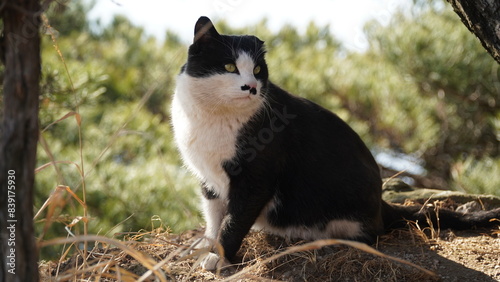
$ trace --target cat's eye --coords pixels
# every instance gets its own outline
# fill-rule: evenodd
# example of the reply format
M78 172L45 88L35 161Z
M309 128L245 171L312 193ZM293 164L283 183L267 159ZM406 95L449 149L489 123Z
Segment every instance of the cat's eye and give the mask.
M256 75L260 73L261 69L262 68L258 65L254 68L253 72L255 76Z
M224 66L226 70L227 71L232 73L236 71L236 67L235 64L229 63L230 64L225 64L225 66Z

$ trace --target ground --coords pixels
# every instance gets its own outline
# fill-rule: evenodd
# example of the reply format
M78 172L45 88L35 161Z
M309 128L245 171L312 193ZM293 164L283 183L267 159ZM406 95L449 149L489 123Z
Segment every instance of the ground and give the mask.
M208 250L190 250L190 245L204 234L202 229L192 230L179 234L173 234L161 228L148 232L130 234L120 240L106 238L83 259L84 254L78 253L68 258L63 257L59 262L40 262L40 275L42 281L176 281L379 281L500 281L500 225L491 229L456 231L433 228L421 228L416 222L408 222L406 228L394 230L379 237L377 243L371 247L354 242L340 242L326 241L307 242L301 241L291 242L279 237L268 235L262 232L252 232L246 237L238 254L238 264L215 272L205 271L199 267L200 259ZM384 200L392 202L402 202L411 197L405 204L433 205L440 208L465 211L491 209L499 206L500 198L491 196L469 195L455 192L413 188L396 179L384 183Z
M500 229L459 231L443 230L440 234L418 230L413 224L406 229L398 229L380 237L378 243L372 247L387 255L408 261L434 273L434 276L417 268L344 245L327 246L319 249L310 248L301 252L296 252L279 257L270 261L265 261L270 257L284 252L285 248L292 246L299 248L306 242L287 242L283 239L258 232L253 232L247 236L237 258L244 263L222 270L219 274L203 270L197 264L197 259L188 257L184 247L189 247L193 241L202 234L202 230L194 230L177 235L166 232L157 233L151 232L143 234L141 241L128 241L128 245L163 264L161 268L166 281L217 281L226 279L232 281L405 281L500 281ZM96 248L87 259L87 267L80 266L83 261L75 256L63 262L58 266L57 262L44 262L40 267L42 281L71 279L75 277L77 282L89 278L93 281L135 281L148 270L146 263L140 259L135 259L122 249L116 248ZM152 274L143 281L157 281Z

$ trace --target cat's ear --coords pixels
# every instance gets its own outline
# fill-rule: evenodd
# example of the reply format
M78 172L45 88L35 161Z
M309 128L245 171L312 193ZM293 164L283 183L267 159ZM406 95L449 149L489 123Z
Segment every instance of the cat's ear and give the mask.
M208 17L201 16L196 23L195 28L194 35L194 39L193 43L198 43L196 42L205 43L211 41L211 40L220 36L213 24Z

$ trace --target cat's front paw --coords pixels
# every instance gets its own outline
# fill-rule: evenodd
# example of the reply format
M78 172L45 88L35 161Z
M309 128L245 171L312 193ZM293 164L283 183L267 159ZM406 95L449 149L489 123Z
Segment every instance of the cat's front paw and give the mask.
M224 258L222 258L222 262L219 255L214 253L210 252L202 259L201 266L204 269L210 271L216 270L218 267L222 268L229 265L229 262Z

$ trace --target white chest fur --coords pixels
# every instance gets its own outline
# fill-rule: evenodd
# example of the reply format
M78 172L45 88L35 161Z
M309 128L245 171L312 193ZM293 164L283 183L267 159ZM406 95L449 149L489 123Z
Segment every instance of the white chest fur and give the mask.
M262 99L256 95L249 96L243 99L237 96L230 99L232 93L221 93L214 89L230 89L226 91L234 91L241 95L241 89L235 88L234 90L229 87L223 88L220 84L229 80L229 84L241 85L241 83L233 81L235 77L224 75L218 75L208 78L195 78L183 73L178 76L176 91L172 104L172 120L176 142L185 164L196 176L214 189L222 198L226 198L229 184L229 179L222 166L223 162L234 157L236 153L236 143L239 130L256 112L262 104ZM218 87L210 85L216 83Z

